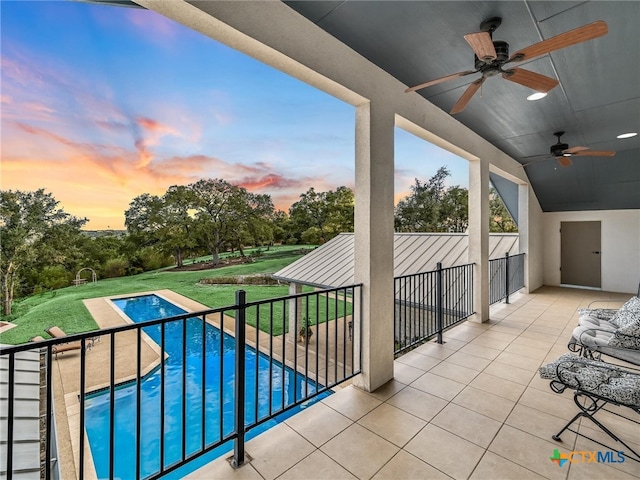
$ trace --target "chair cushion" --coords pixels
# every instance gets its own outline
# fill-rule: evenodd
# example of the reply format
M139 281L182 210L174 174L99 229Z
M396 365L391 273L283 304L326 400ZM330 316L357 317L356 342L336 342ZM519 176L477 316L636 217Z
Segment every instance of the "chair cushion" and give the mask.
M605 346L610 346L611 339L615 337L615 332L613 331L598 330L587 326L577 326L572 333L572 337L576 339L579 344L593 348Z
M640 298L635 296L634 296L624 304L610 320L610 322L620 328L635 322L640 322Z
M601 320L610 320L618 311L618 309L609 309L600 308L596 309L578 309L578 313L580 318L587 316Z
M619 328L608 320L603 319L589 315L584 315L579 318L579 326L581 326L614 332Z
M609 339L608 345L612 347L619 347L631 349L640 349L640 318L631 323L619 328L615 333L613 337Z
M559 382L572 389L576 389L595 394L620 404L636 407L640 407L640 375L603 362L584 358L567 352L555 361L540 367L539 372L541 378Z

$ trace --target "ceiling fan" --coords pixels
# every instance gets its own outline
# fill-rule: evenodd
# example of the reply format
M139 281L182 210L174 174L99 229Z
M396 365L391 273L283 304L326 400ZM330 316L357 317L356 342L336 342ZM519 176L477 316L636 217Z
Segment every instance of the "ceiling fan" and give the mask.
M545 154L541 155L536 155L524 158L547 157L542 159L529 162L522 165L524 167L547 160L555 158L561 166L566 167L572 165L571 157L576 156L613 156L617 153L614 151L597 151L591 150L587 147L579 146L569 148L569 145L561 142L561 137L566 132L562 131L559 131L552 134L558 138L558 142L550 146L550 155Z
M602 20L594 22L547 39L524 48L509 57L509 43L499 40L493 41L493 33L500 25L503 20L499 17L494 17L483 21L480 25L480 32L468 34L463 36L475 53L474 60L476 70L469 70L441 77L406 89L407 93L415 91L456 78L478 73L483 74L480 78L472 82L456 103L450 113L455 114L463 111L473 96L480 88L487 78L501 74L504 79L511 81L544 93L549 91L560 83L556 79L521 68L502 68L509 63L529 60L556 50L581 43L585 41L603 36L608 32L607 24Z

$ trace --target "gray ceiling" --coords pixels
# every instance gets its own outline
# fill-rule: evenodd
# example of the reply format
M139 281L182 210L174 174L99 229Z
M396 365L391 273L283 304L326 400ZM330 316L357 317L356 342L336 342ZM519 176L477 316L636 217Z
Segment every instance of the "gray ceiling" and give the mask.
M464 111L454 117L522 164L531 160L524 157L549 153L549 146L556 142L553 132L564 130L563 142L572 146L584 146L594 150L616 150L615 157L574 157L572 166L563 168L553 159L527 166L526 171L544 211L598 210L640 208L640 135L626 140L615 139L617 134L640 131L640 2L632 1L561 2L557 1L373 1L347 0L342 1L286 1L288 5L408 86L419 84L445 75L473 69L473 52L462 35L479 31L479 23L489 17L502 16L502 24L494 34L494 40L508 41L511 54L529 45L597 20L605 20L610 32L603 37L565 48L517 65L559 80L560 84L544 99L534 102L525 100L532 90L499 77L489 78ZM476 73L418 91L429 101L448 112L469 84L481 75Z

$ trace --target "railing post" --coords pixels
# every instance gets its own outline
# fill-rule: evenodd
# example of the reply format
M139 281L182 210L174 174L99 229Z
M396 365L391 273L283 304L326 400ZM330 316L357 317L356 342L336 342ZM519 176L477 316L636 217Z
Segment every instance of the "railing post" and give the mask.
M442 263L438 261L436 272L436 313L437 343L442 344L443 342L442 332L443 326L443 318L442 277Z
M507 251L505 255L505 303L509 305L509 252Z
M234 408L235 416L235 429L237 436L234 442L234 454L232 465L235 468L242 466L245 461L245 340L246 292L243 290L237 290L236 295L235 334L235 402Z

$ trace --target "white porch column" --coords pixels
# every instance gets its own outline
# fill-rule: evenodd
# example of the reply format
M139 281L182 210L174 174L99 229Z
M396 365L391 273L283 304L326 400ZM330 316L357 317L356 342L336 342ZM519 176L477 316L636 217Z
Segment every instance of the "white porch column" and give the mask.
M378 102L358 106L356 111L355 182L355 283L363 283L362 298L362 374L354 379L355 385L368 391L373 391L393 378L394 345L393 338L394 295L393 290L394 138L394 112ZM358 347L356 340L360 338L357 316L354 316L354 347Z
M489 270L488 266L489 246L489 162L484 159L469 162L469 262L475 263L474 272L474 309L476 313L470 319L476 322L483 322L489 320Z
M520 184L518 187L518 224L519 246L519 253L525 253L524 262L524 272L525 292L530 294L530 288L532 282L529 276L530 269L529 262L530 261L529 254L530 231L529 230L529 186Z
M288 308L289 312L287 317L288 321L288 334L293 340L295 342L299 333L296 330L296 311L297 313L297 329L299 330L301 326L302 299L300 298L288 300ZM302 292L302 284L295 283L291 282L289 286L289 295L295 295Z

